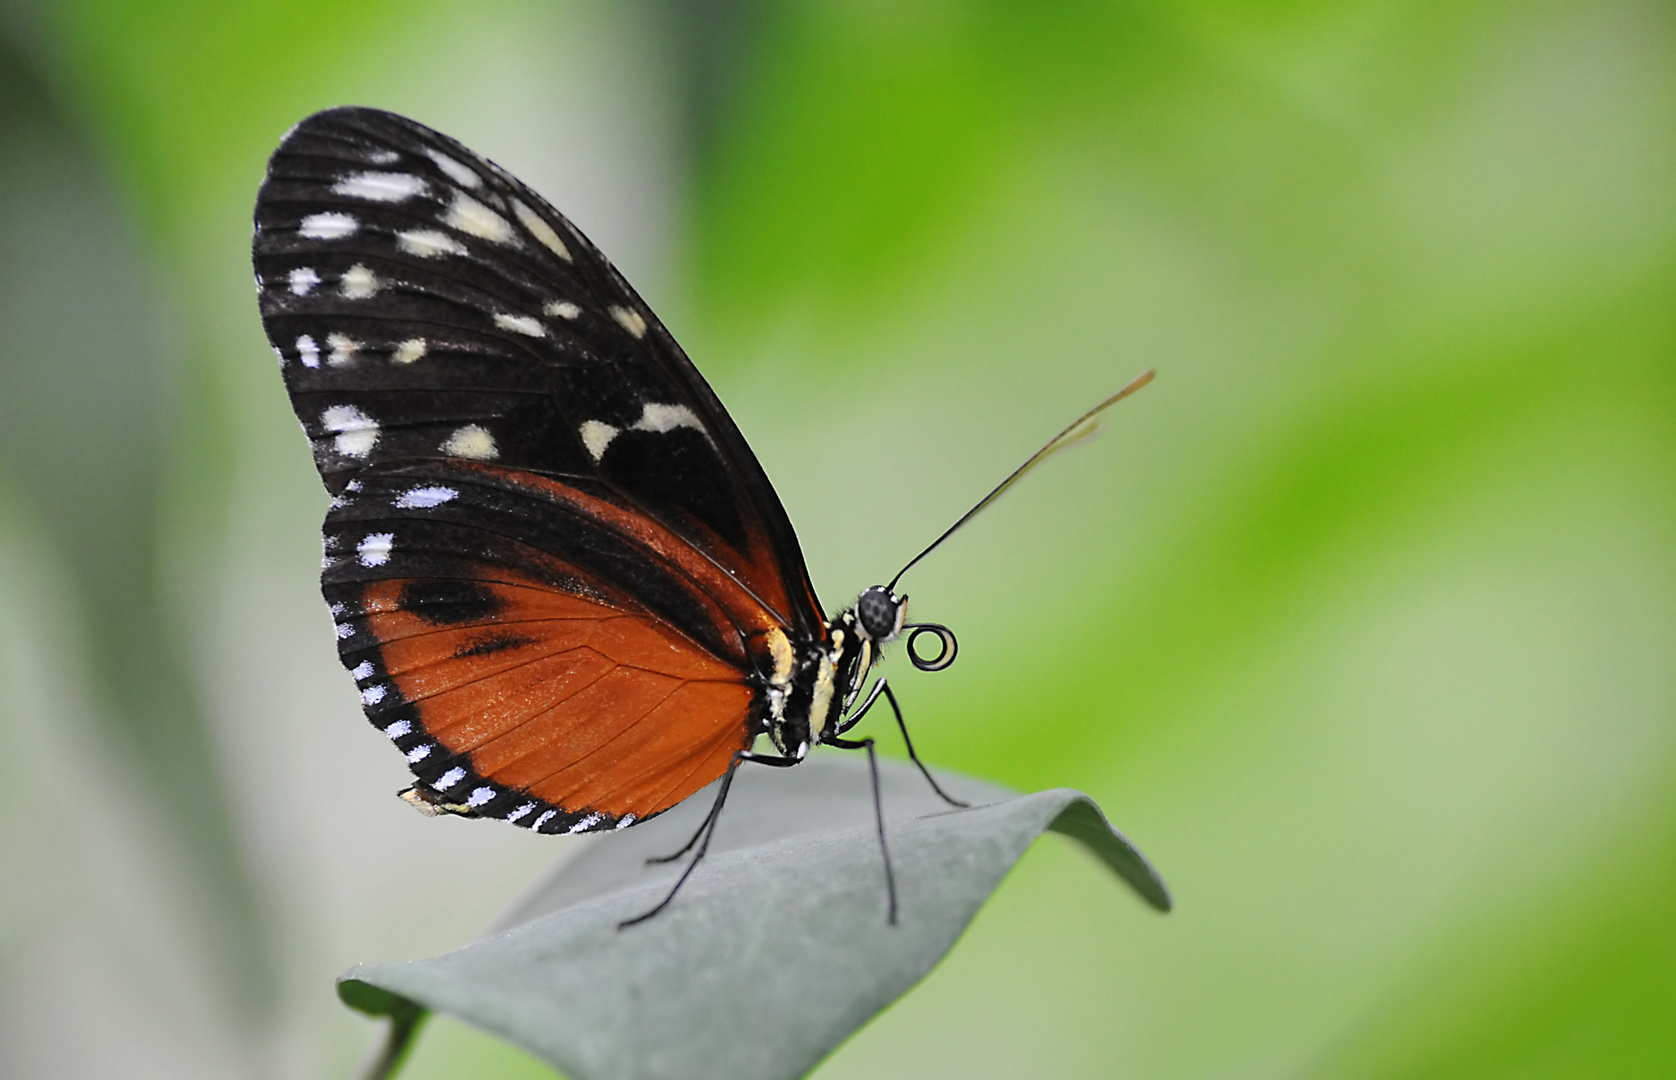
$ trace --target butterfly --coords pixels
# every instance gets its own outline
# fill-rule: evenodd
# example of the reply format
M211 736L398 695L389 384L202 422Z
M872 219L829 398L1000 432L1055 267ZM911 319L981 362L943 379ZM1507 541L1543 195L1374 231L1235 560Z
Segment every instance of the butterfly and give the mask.
M391 112L345 106L313 114L286 134L271 159L255 205L253 256L262 321L331 501L323 529L322 589L334 620L339 656L357 684L367 719L403 753L416 781L401 796L424 811L502 820L546 834L618 831L656 816L721 778L709 815L677 857L697 851L657 911L664 909L703 857L736 770L744 763L792 767L817 744L868 752L876 811L892 923L897 901L878 796L874 739L845 737L881 698L889 704L912 759L937 793L956 807L915 754L895 695L883 677L862 693L884 646L902 637L916 667L938 671L953 662L959 645L947 626L908 622L900 576L1050 452L1092 430L1093 416L1150 379L1150 371L1070 425L892 578L828 619L817 600L792 524L761 465L708 383L639 295L574 225L510 173L433 129Z

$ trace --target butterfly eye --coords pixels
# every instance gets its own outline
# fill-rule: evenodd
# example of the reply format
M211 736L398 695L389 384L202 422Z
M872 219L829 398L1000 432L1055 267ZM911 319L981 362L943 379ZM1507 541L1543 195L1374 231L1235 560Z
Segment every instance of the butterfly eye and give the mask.
M883 586L873 586L864 591L857 600L855 610L861 628L869 639L876 641L888 641L894 638L900 630L904 602L893 595Z

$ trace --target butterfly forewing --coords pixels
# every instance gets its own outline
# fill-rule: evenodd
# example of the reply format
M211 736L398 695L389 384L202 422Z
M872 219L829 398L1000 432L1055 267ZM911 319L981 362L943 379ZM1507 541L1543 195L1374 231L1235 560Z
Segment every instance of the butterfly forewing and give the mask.
M369 464L432 457L472 459L594 484L601 494L662 521L737 575L794 629L818 637L823 624L789 521L754 455L701 376L642 300L578 230L519 181L449 138L404 118L368 109L346 108L316 114L295 127L275 153L257 202L255 256L264 322L327 487L335 492Z
M787 517L748 446L703 379L648 308L579 231L515 178L446 137L393 114L346 107L314 115L293 129L274 156L256 206L255 260L263 320L334 505L326 520L324 590L336 616L341 656L356 677L369 718L397 744L432 797L453 809L555 832L627 825L665 809L720 774L749 740L762 706L762 676L792 639L822 640L826 630Z

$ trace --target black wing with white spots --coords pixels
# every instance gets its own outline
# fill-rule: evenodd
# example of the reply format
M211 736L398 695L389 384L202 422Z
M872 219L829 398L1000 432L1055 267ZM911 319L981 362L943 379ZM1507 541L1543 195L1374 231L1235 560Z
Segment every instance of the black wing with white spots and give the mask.
M336 496L363 472L395 466L422 478L426 463L475 463L550 478L623 509L648 515L745 586L798 638L822 638L825 628L791 524L755 456L707 384L653 313L596 248L566 219L510 174L446 136L398 115L352 106L320 112L296 125L273 156L256 204L254 256L263 321L326 486Z

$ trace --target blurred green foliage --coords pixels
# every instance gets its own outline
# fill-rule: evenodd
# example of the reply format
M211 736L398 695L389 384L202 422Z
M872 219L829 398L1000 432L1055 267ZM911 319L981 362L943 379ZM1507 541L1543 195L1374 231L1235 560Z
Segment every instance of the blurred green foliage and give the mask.
M349 960L406 957L403 905L379 912L398 936L303 946L267 834L310 812L370 830L305 776L280 808L235 797L256 781L215 744L249 725L242 684L204 642L253 580L300 605L314 590L308 543L320 507L248 294L248 209L266 154L287 126L314 108L350 100L404 110L519 168L517 132L550 133L553 101L616 130L641 114L670 146L680 223L671 255L622 258L714 383L778 484L828 606L888 574L1067 418L1149 365L1160 379L1113 417L1103 438L1044 469L905 581L919 614L960 630L961 663L901 686L917 742L933 760L1026 789L1061 784L1087 789L1166 872L1181 906L1167 921L1120 903L1077 852L1048 844L1030 855L940 971L821 1067L820 1076L1629 1076L1676 1072L1676 742L1672 284L1676 277L1676 24L1667 5L1644 3L721 2L693 5L61 3L10 10L8 108L71 149L55 157L8 119L3 236L6 319L46 319L27 349L7 333L0 535L17 581L67 580L94 652L118 756L194 854L194 895L260 955L221 945L221 980L246 989L244 1054L344 1069L361 1031L310 1003ZM91 268L132 258L128 282L17 300L56 232L30 240L16 191L70 191L43 175L68 159L92 194L63 219L109 231L109 261L83 229L65 282L96 284ZM412 1076L543 1075L510 1052L440 1022L421 1045ZM67 393L130 379L175 390L115 393L120 422ZM368 740L348 693L332 701L344 746ZM128 313L102 343L79 338L89 311ZM284 538L266 563L237 538L266 530ZM323 617L295 646L329 660ZM151 697L136 663L183 695ZM14 626L8 664L35 655ZM586 75L534 95L535 76ZM7 834L34 820L7 799Z

